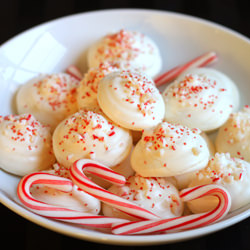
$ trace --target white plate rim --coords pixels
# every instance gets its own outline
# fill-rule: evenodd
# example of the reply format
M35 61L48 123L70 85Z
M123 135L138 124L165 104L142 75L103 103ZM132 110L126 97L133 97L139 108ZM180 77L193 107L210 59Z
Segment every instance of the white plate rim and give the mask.
M249 43L250 43L250 38L244 35L239 32L232 29L221 24L219 24L209 20L195 16L192 16L187 14L170 11L164 10L151 9L133 8L112 8L114 9L96 10L88 11L64 16L50 20L34 26L25 30L10 38L5 41L4 43L0 44L0 49L16 38L25 34L26 33L43 26L54 24L68 18L77 18L78 16L85 15L94 15L100 13L128 12L149 13L159 13L166 14L170 16L174 16L180 18L187 19L200 22L209 26L214 26L214 27L233 34L239 38L244 40Z

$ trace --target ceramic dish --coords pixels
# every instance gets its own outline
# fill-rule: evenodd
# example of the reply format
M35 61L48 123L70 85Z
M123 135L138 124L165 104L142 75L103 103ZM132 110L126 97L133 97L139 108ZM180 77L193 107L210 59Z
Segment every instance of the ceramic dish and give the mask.
M161 11L139 10L107 10L74 15L62 18L43 24L24 32L3 44L0 48L0 97L1 115L6 115L15 112L13 102L16 90L22 84L40 73L49 73L63 71L69 64L75 64L80 67L82 71L86 71L86 62L85 58L87 47L97 39L109 32L116 31L122 28L139 31L153 38L160 48L163 59L163 71L173 67L207 51L216 51L219 55L219 62L213 67L224 72L236 82L241 92L242 105L247 104L246 100L250 100L250 87L249 83L250 75L249 67L250 63L250 40L234 31L213 23L189 16ZM106 244L129 245L141 245L160 244L181 241L214 232L234 224L250 216L250 204L230 214L223 220L210 226L188 231L168 234L140 236L118 236L81 228L64 223L53 221L34 214L25 209L19 202L16 193L16 189L19 178L0 170L0 201L7 207L23 217L48 229L77 238Z

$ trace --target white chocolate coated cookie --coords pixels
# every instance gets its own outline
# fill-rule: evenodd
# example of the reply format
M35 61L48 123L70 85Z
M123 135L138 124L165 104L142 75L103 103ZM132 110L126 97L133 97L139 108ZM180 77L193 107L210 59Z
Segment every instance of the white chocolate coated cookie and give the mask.
M210 156L209 150L206 142L198 129L193 129L180 125L173 125L164 121L156 127L144 131L142 138L137 144L132 152L131 163L133 169L140 175L146 177L167 177L174 176L190 172L204 168L207 164Z
M72 115L60 123L55 130L53 136L53 146L55 155L58 162L63 166L69 168L73 162L82 158L86 158L95 160L110 167L117 165L125 159L131 150L132 144L132 137L130 131L123 129L104 117L102 114L89 111L84 111L82 110Z
M194 178L198 170L196 171L194 171L178 175L171 177L167 177L167 180L172 182L179 190L181 190L188 187L190 183ZM210 158L214 156L215 154L215 148L213 143L208 135L204 132L203 131L200 135L202 136L205 141L206 141L209 152ZM205 165L204 167L206 167Z
M231 211L235 210L249 203L250 201L250 164L247 162L237 158L231 158L229 153L216 153L214 157L210 159L208 166L204 169L199 171L191 182L189 186L191 187L199 185L211 184L215 184L224 187L229 193L232 199ZM208 211L215 208L218 204L218 199L215 197L208 196L192 201L188 202L188 206L190 210L194 213L198 213Z
M154 84L153 80L145 75L129 71L117 71L106 76L100 81L98 91L98 103L105 114L112 120L121 126L133 130L142 130L159 124L164 119L165 105L163 99L159 91Z
M172 123L179 123L187 126L191 128L198 128L204 131L208 131L216 129L225 123L229 116L233 111L238 109L239 103L239 93L237 88L231 79L224 74L216 70L209 68L197 68L187 72L179 77L179 78L167 87L163 94L166 107L165 108L165 120Z
M110 73L118 70L119 69L118 65L114 64L106 63L101 63L98 67L92 68L90 68L81 81L77 90L77 97L78 109L87 109L92 110L99 107L99 105L97 101L97 93L100 80L104 77Z
M250 110L249 106L245 106L242 110L236 113L231 114L229 118L225 124L220 128L215 142L217 152L229 152L232 157L237 157L245 160L250 162Z
M52 137L49 128L44 126L31 115L29 114L24 114L19 116L11 115L0 118L0 167L8 172L18 175L22 176L29 173L49 168L55 162L55 158L52 151Z
M146 178L139 176L132 176L127 179L126 185L120 186L114 185L109 188L110 192L115 194L123 198L131 201L143 208L148 210L155 214L161 218L172 218L177 217L182 215L183 211L183 204L179 196L179 193L175 186L162 178ZM134 218L108 205L104 204L103 203L102 208L103 213L107 216L116 217L133 220Z
M36 117L39 121L46 125L51 125L52 130L65 118L69 115L77 111L77 106L76 93L79 82L73 77L68 74L64 73L59 73L57 74L47 75L33 80L23 85L18 92L16 100L17 106L17 110L19 114L26 113L30 113Z
M102 38L91 46L88 51L88 64L90 68L94 67L98 67L100 63L107 62L118 62L123 68L130 69L132 68L136 70L144 72L152 77L159 73L162 65L162 61L159 50L157 46L153 40L141 33L133 31L120 30L119 32L112 34L107 35Z

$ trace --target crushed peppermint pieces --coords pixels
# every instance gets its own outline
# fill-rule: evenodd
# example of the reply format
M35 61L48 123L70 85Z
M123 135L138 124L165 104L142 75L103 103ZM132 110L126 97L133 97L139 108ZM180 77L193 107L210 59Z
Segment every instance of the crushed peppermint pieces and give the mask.
M67 111L67 112L71 112L72 106L76 105L76 98L77 88L79 84L79 81L69 75L64 73L59 73L61 74L55 74L49 75L45 77L41 80L33 84L33 87L36 88L36 93L40 102L42 102L46 103L50 106L53 111L55 111L63 109Z
M218 88L218 85L216 81L211 79L206 76L193 74L189 74L184 77L184 79L179 82L174 82L173 85L163 94L168 98L174 98L181 105L190 106L204 110L210 109L211 112L215 112L215 109L212 108L215 104L219 97L219 92L224 92L228 90L224 88ZM222 114L224 112L221 110L217 110ZM190 118L192 114L188 114L187 117ZM229 105L230 109L234 105ZM216 90L212 92L211 89Z
M164 206L164 210L166 210L182 206L180 199L178 196L178 192L174 192L176 191L172 184L168 182L163 178L153 177L141 177L139 174L134 176L130 176L127 180L125 185L120 187L112 188L109 190L113 193L125 199L133 201L143 207L147 209L163 209L158 206Z
M200 180L204 178L209 179L210 179L211 183L217 183L219 182L230 183L233 181L238 181L242 180L243 176L246 171L245 167L242 162L239 161L234 158L230 158L230 154L226 153L226 154L221 153L223 154L216 153L216 155L210 159L208 166L204 169L196 173L196 175L199 181Z
M158 90L156 89L153 81L145 76L141 74L127 70L128 71L122 71L120 74L121 79L123 80L122 83L124 89L123 92L128 94L126 98L124 98L124 101L130 104L135 104L137 108L138 111L141 112L144 117L147 115L152 115L154 112L154 110L156 102L156 91L158 94Z
M64 133L58 142L58 145L60 145L63 152L67 150L64 145L68 140L71 143L79 144L79 148L80 148L84 151L88 152L90 157L95 154L94 148L97 148L97 143L101 143L106 151L110 150L109 149L106 141L109 137L113 137L116 133L116 130L114 124L107 120L100 114L90 111L83 111L83 110L67 118L62 125L65 128L63 129Z
M119 65L114 63L110 63L104 62L106 63L100 63L99 67L95 68L90 68L88 72L85 74L83 79L80 83L79 92L78 94L82 100L92 98L96 99L97 97L98 86L101 79L102 79L107 75L112 72L116 71L119 69ZM81 103L81 100L77 102Z
M179 146L179 142L184 136L188 136L189 137L193 140L197 140L197 134L200 131L196 129L192 129L192 130L187 127L178 125L173 125L169 123L165 122L160 125L156 127L153 133L154 134L143 133L142 139L148 146L150 148L156 151L164 148L169 150L176 151ZM188 141L184 141L181 145L188 145ZM200 145L198 146L201 148L204 146Z
M148 42L146 42L144 35L136 32L127 31L122 28L119 32L105 36L102 41L102 42L98 47L94 58L104 61L114 62L121 61L125 62L126 66L129 66L129 61L133 60L141 54L147 53L152 54L154 51L154 47Z
M48 146L51 142L52 141L48 141L49 129L48 127L43 125L38 121L35 118L35 117L30 114L25 114L21 115L15 115L1 116L0 119L0 126L3 126L4 128L2 133L15 143L15 142L23 144L27 149L27 150L31 151L37 148L38 148L37 142L37 138L40 138L39 142L44 144L48 144ZM16 147L13 147L12 150L15 151Z

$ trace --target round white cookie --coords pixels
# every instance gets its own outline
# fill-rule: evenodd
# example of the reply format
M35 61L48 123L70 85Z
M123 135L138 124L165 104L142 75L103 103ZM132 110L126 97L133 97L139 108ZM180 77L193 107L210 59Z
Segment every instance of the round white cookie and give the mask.
M164 90L163 96L165 103L165 120L172 123L179 123L187 126L191 128L198 128L204 131L210 131L218 128L225 123L229 116L233 111L238 109L239 103L239 93L237 88L233 81L224 74L214 69L208 68L197 68L186 72Z
M57 161L63 166L68 168L77 160L84 158L92 159L110 167L114 166L122 162L126 158L130 151L132 146L132 137L130 131L123 128L119 127L100 113L89 111L84 111L82 110L70 116L59 124L55 130L53 136L53 148Z
M181 190L188 187L188 186L193 179L196 174L199 170L195 170L197 171L194 171L178 175L171 177L166 177L168 181L170 181L180 190ZM202 132L200 135L204 138L207 144L209 150L210 158L214 156L215 154L215 149L214 145L212 141L209 137L205 132ZM206 167L205 165L204 167Z
M156 87L152 79L142 74L129 71L118 71L110 74L103 78L99 83L98 94L97 96L99 105L105 114L112 120L121 126L133 130L143 130L143 129L155 126L163 120L165 111L165 105L162 97L159 91Z
M193 129L180 125L175 125L165 122L164 122L155 127L144 131L142 138L136 145L131 157L131 164L135 172L145 177L167 177L174 176L190 172L204 168L207 165L210 155L207 143L201 135L199 129Z
M29 114L23 114L21 115L11 115L3 117L0 117L0 167L8 172L21 176L28 174L32 172L39 171L51 167L55 161L55 157L52 150L52 137L49 128L44 126L31 115Z
M108 190L113 193L127 200L131 201L149 211L153 213L161 218L172 218L177 217L182 215L183 211L183 203L180 198L179 193L175 186L162 178L146 178L139 176L132 176L127 179L126 184L122 186L112 185ZM106 204L103 204L102 207L103 214L106 216L122 218L132 220L134 220L134 218Z
M247 162L237 158L232 158L229 153L216 153L214 157L210 159L208 166L204 169L199 171L194 177L189 186L191 187L200 185L211 184L215 184L224 187L229 193L232 199L232 204L230 210L231 211L235 210L249 203L250 201L250 164ZM208 196L188 202L188 206L190 210L194 213L199 213L209 211L213 209L217 206L219 201L216 197Z
M38 120L44 124L51 126L52 130L65 118L69 115L77 111L77 106L76 93L79 82L78 80L68 74L64 73L58 73L44 76L34 79L26 84L22 85L17 94L16 102L17 106L17 110L19 114L26 113L30 113L35 116Z
M245 106L240 112L232 113L227 121L219 130L215 142L217 152L229 152L232 157L237 157L245 160L250 162L250 110L249 106Z
M89 48L87 57L89 68L98 67L100 63L109 62L118 62L122 68L129 69L133 68L133 69L144 72L152 77L159 73L161 69L162 65L162 61L159 50L157 46L153 40L147 36L141 33L133 31L121 30L116 33L110 34L103 37L95 43Z

